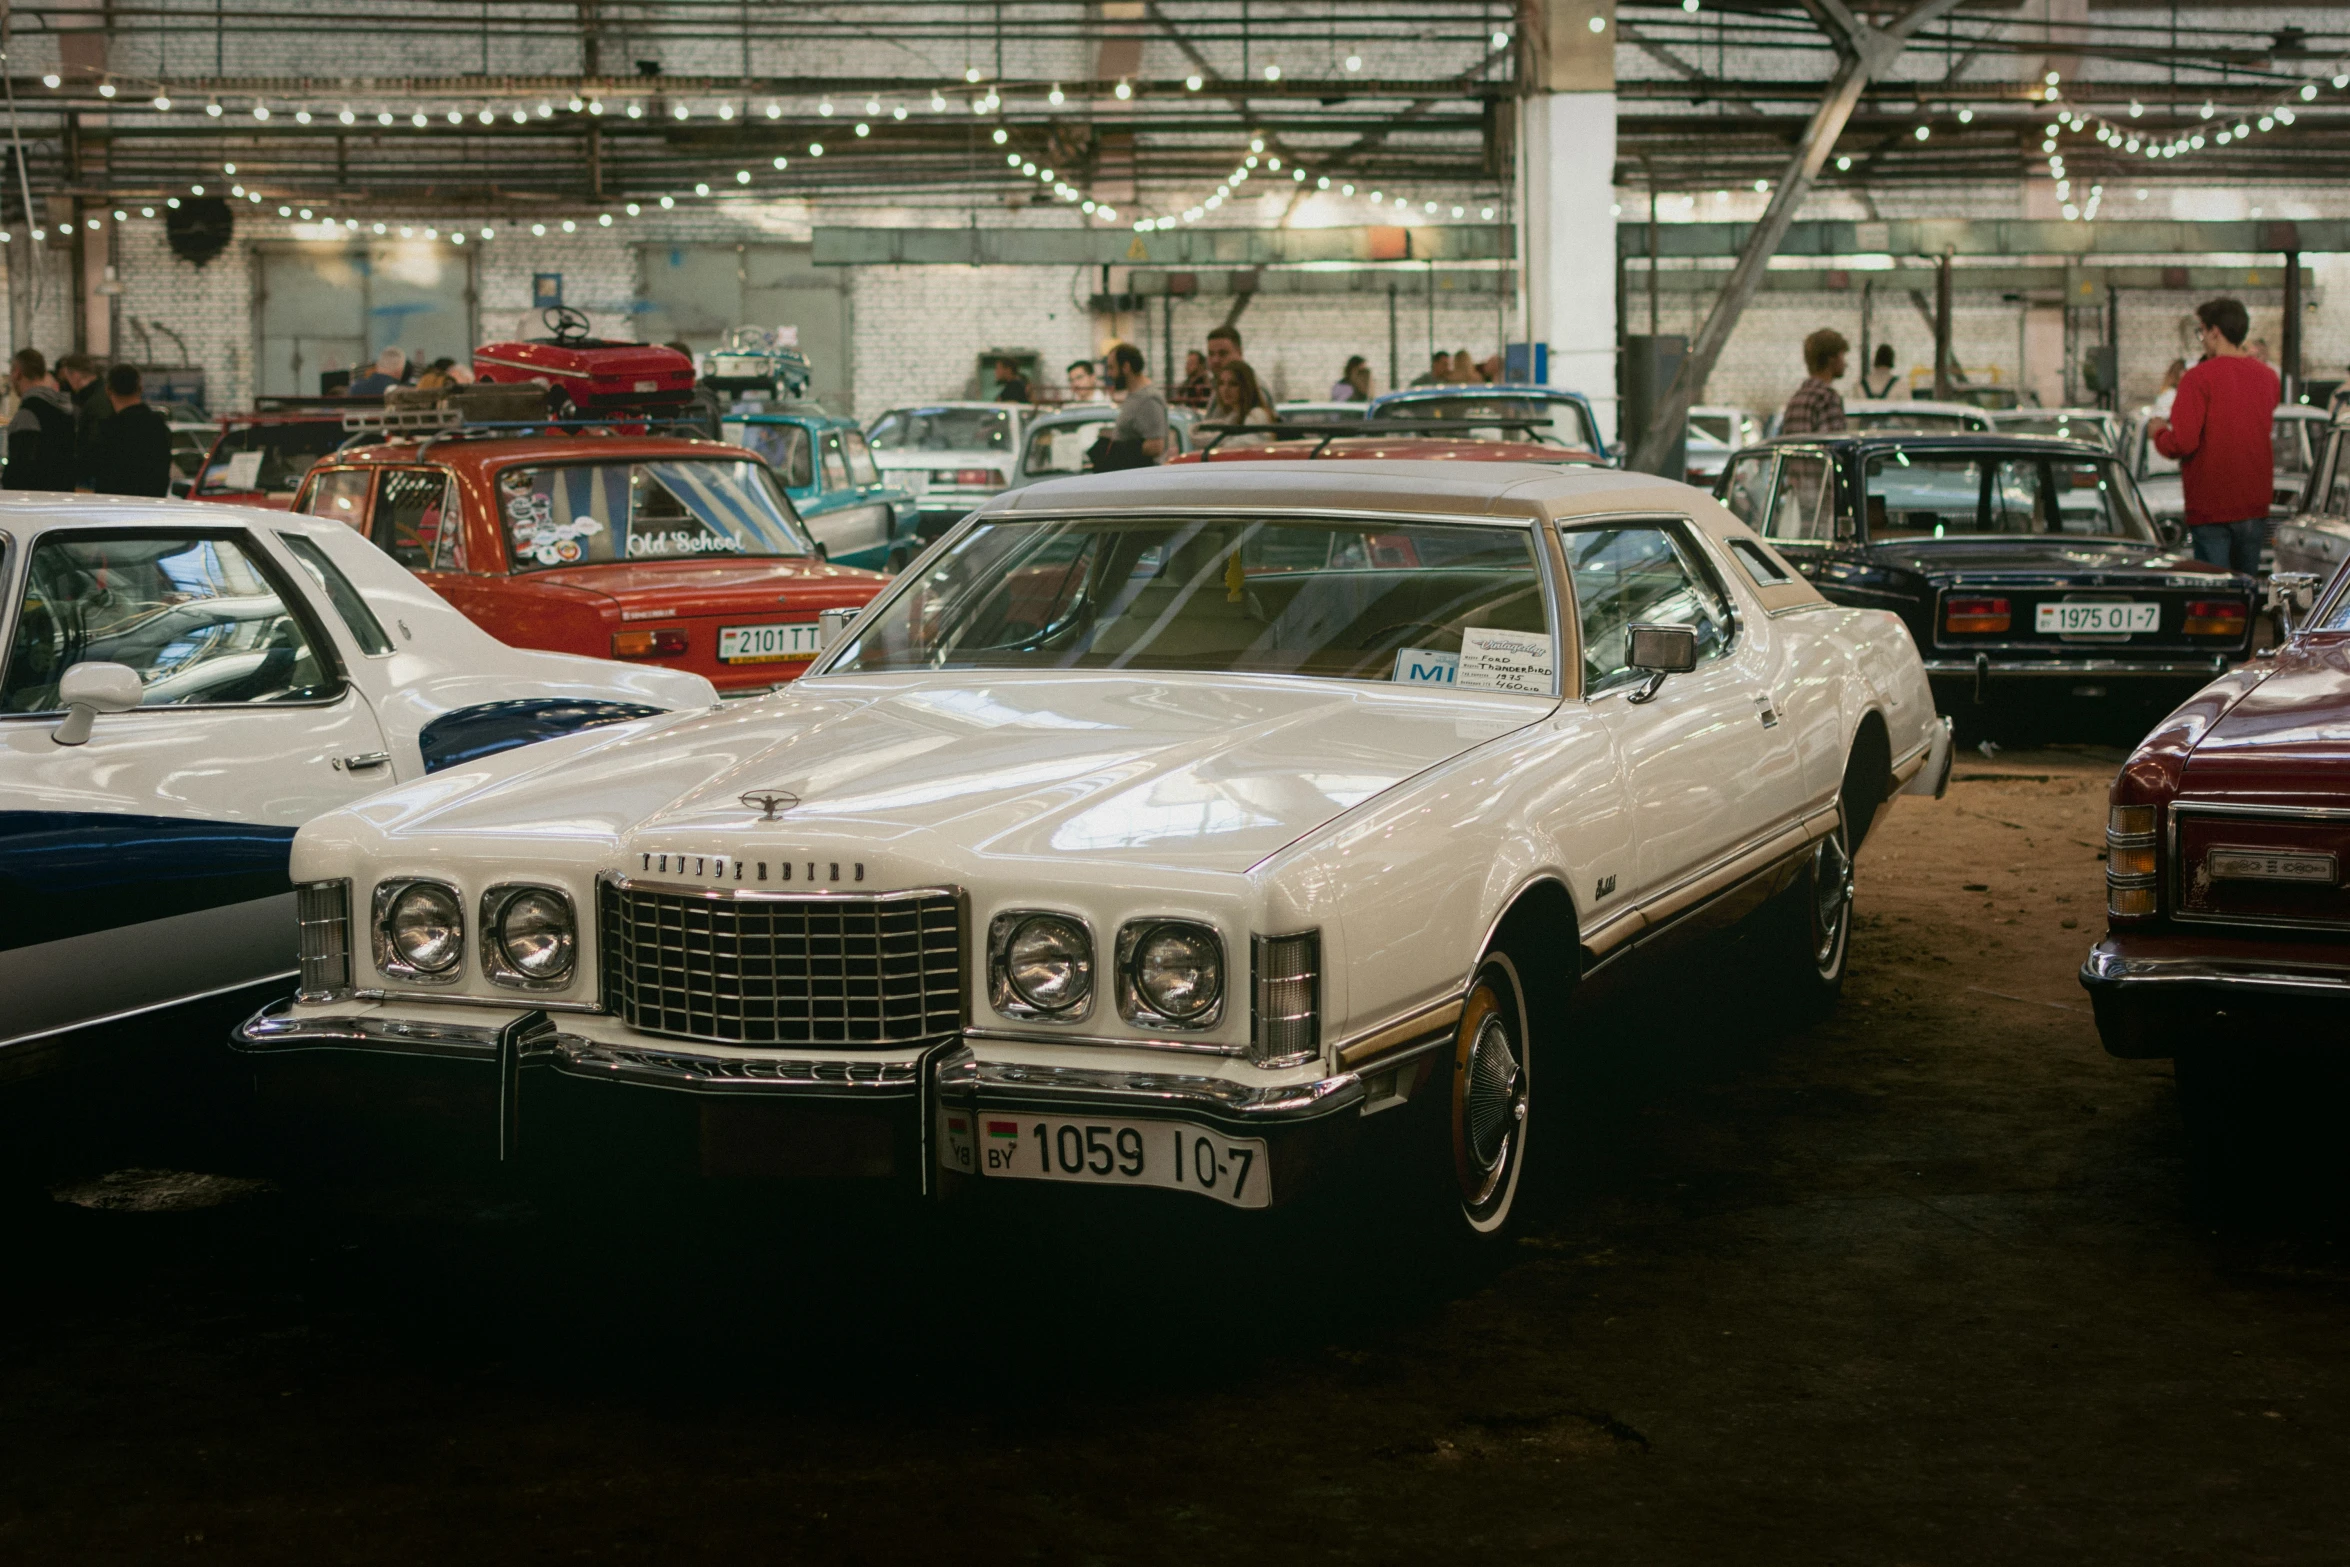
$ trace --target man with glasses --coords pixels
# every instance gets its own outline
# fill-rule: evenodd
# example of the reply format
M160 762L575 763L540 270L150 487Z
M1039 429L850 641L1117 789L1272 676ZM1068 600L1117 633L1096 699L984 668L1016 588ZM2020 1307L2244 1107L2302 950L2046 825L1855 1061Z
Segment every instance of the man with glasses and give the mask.
M2224 297L2197 307L2206 357L2182 376L2168 417L2153 416L2147 427L2156 450L2180 463L2186 520L2197 559L2255 574L2266 532L2273 478L2272 417L2282 392L2277 374L2245 348L2250 316L2241 301Z

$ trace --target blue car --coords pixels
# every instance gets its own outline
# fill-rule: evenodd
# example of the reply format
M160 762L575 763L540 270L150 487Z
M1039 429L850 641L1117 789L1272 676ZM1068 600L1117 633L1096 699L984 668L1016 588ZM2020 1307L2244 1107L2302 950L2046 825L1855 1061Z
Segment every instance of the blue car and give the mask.
M720 422L723 438L763 456L782 482L823 557L839 564L895 572L920 552L917 500L910 490L884 482L858 423L808 404L786 404L779 408L728 412Z
M1584 394L1549 386L1500 384L1496 385L1435 385L1398 390L1374 398L1365 408L1371 419L1458 420L1473 428L1462 431L1465 437L1476 438L1473 427L1481 420L1547 421L1547 428L1523 429L1497 427L1493 438L1534 439L1590 453L1614 465L1618 458L1600 438L1593 406Z

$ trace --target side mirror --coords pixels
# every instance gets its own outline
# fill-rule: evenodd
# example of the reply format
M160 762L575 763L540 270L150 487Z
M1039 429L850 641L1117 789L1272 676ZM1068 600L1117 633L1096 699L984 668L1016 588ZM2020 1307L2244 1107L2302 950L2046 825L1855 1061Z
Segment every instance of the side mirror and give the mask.
M2275 615L2280 639L2291 640L2298 628L2295 618L2309 607L2309 600L2322 580L2314 573L2276 572L2269 577L2269 606Z
M1636 705L1654 698L1667 675L1692 671L1697 665L1697 637L1695 628L1686 625L1634 624L1628 628L1628 665L1649 677L1628 699Z
M820 651L829 651L842 641L849 627L862 611L854 608L834 608L820 611L818 622Z
M61 745L80 745L88 741L96 715L132 710L140 706L144 684L136 670L115 662L82 662L67 668L59 683L59 696L67 715L51 735L54 742Z

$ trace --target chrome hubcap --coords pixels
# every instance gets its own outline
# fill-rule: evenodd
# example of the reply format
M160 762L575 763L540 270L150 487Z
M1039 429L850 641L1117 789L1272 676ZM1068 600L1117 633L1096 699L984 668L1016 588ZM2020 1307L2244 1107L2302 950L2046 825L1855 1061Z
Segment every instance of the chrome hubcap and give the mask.
M1472 1202L1482 1203L1491 1197L1506 1172L1514 1140L1525 1116L1526 1093L1525 1074L1509 1038L1508 1030L1499 1015L1489 1015L1478 1028L1464 1074L1462 1110L1469 1162L1480 1189L1471 1194Z
M1852 860L1845 844L1841 829L1823 840L1815 850L1813 889L1814 911L1815 963L1824 974L1835 965L1853 895Z

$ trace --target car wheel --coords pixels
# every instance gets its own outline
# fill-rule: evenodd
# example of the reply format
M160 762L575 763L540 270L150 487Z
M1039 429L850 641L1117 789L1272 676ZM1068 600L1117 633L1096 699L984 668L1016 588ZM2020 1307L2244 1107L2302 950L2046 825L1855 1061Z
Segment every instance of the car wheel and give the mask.
M1498 950L1486 957L1470 990L1456 1034L1450 1078L1450 1137L1454 1203L1461 1222L1473 1237L1496 1237L1511 1227L1523 1182L1531 1121L1531 1034L1523 984L1509 955Z
M1797 1021L1810 1022L1831 1012L1839 1000L1846 969L1852 918L1853 876L1849 826L1841 818L1832 832L1811 847L1794 883L1769 910L1765 958L1770 978Z

